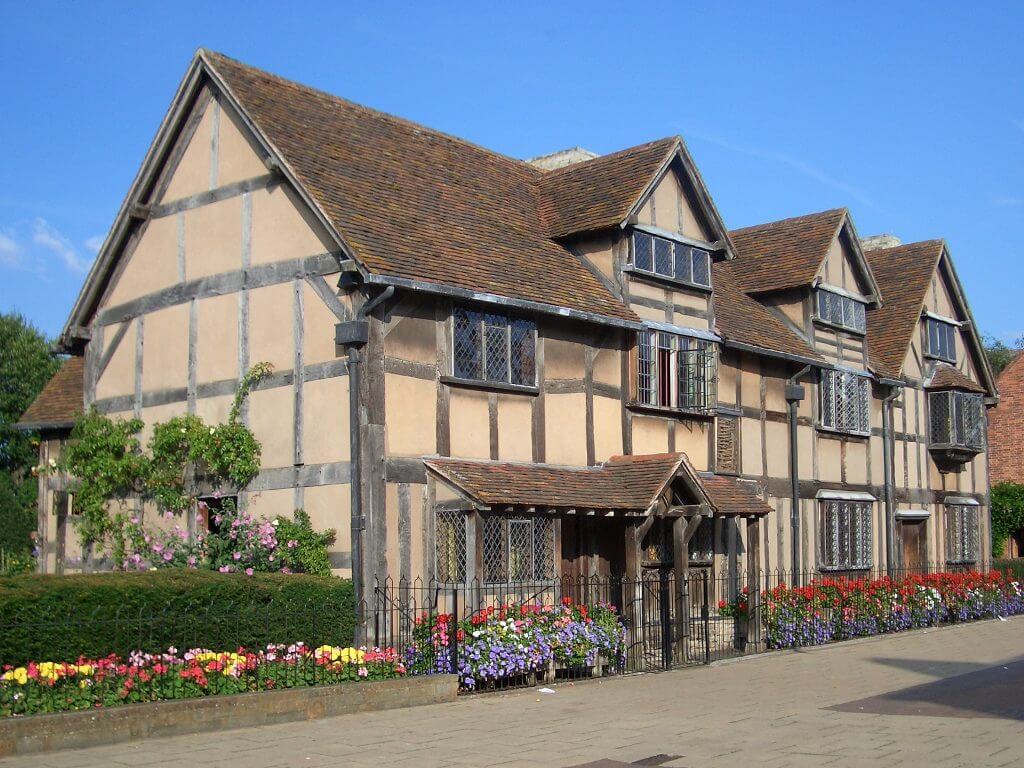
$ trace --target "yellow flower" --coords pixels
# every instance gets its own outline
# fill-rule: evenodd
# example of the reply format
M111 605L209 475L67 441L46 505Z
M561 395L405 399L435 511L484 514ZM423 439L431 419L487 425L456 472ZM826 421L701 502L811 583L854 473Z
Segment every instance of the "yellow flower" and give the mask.
M26 667L19 667L3 674L2 679L6 682L13 681L20 685L25 685L28 679Z
M89 664L83 664L81 665L77 665L75 669L79 675L90 676L94 673L94 667Z

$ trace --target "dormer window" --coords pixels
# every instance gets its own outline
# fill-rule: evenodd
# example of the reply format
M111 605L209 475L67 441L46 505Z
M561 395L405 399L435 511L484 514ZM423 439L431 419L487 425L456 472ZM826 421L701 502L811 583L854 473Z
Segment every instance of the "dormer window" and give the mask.
M926 340L926 354L931 357L950 362L956 362L956 333L957 327L955 323L929 316L925 318Z
M633 266L636 270L660 276L689 285L704 288L711 288L710 253L706 250L666 238L636 230L633 234Z
M866 310L865 303L857 299L820 286L816 291L816 319L821 322L847 330L855 333L862 334L866 332Z

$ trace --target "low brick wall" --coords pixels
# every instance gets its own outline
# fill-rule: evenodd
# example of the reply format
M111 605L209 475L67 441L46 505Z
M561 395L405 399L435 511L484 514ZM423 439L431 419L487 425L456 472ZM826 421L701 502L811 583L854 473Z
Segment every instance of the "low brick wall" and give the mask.
M456 700L458 689L457 677L453 675L435 675L392 680L284 690L146 703L103 709L0 719L0 758L55 750L104 745L140 739L197 733L307 720L360 712L408 707Z

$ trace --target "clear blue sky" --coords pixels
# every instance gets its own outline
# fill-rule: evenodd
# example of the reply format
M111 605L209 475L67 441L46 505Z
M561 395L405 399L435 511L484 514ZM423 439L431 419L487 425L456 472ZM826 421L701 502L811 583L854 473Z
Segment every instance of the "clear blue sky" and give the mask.
M907 241L946 237L981 329L1009 341L1024 334L1021 288L1024 278L1024 83L1024 3L747 3L465 3L326 3L308 6L261 3L31 3L0 1L0 311L19 310L50 335L60 330L99 242L109 226L196 47L208 46L257 66L460 136L512 156L527 157L579 144L601 154L674 133L683 134L728 225L733 228L846 204L862 235L890 231Z

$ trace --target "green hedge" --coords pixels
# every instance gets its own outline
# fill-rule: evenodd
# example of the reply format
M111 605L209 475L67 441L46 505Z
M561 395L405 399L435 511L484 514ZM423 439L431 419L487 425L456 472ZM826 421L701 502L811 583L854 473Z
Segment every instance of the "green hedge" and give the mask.
M124 655L136 649L152 653L174 646L181 651L196 647L223 650L302 641L313 644L350 645L354 636L354 596L350 580L294 574L223 574L209 571L163 570L154 572L54 576L24 575L0 578L0 664L21 664L31 660L72 661L80 656L99 657L114 653Z

